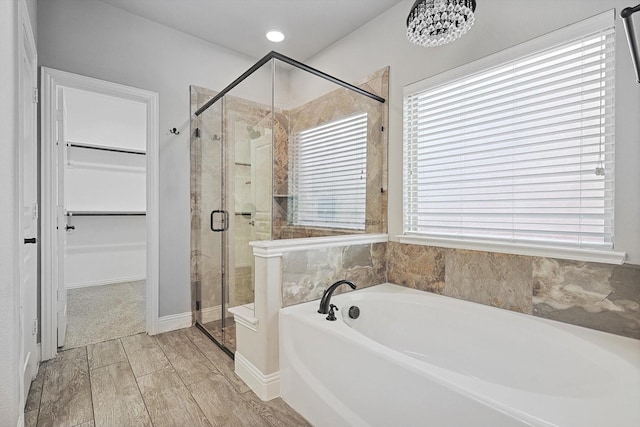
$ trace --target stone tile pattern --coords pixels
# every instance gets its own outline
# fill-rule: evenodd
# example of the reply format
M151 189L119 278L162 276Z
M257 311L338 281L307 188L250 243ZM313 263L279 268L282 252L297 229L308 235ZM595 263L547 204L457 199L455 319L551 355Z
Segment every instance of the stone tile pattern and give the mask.
M154 336L140 334L64 351L55 358L40 365L38 375L32 383L25 409L25 423L26 427L45 426L164 426L310 426L304 419L279 398L266 402L261 401L234 372L233 361L199 330L194 327Z
M222 244L222 234L210 232L210 214L212 210L225 208L219 203L222 197L221 174L224 159L227 166L233 166L235 161L235 139L243 136L235 135L238 123L249 126L271 128L271 114L270 107L231 96L225 96L224 122L222 118L221 104L215 104L198 117L192 116L194 112L212 98L217 92L204 88L192 86L191 91L191 192L191 274L192 312L196 317L195 300L201 301L203 308L220 307L222 293L220 277L222 266L220 251ZM234 268L228 272L229 289L229 305L233 306L253 301L253 280L246 280L246 274L238 277ZM236 218L234 208L236 204L234 188L234 174L229 174L225 180L227 203L229 210L230 229L234 229ZM225 144L225 159L221 158L221 143ZM237 248L230 247L230 253L238 254ZM199 128L199 136L196 136L195 128ZM228 243L234 245L234 238ZM251 278L253 273L249 272Z
M387 247L387 280L392 283L492 306L573 324L629 337L640 339L640 266L626 265L613 265L475 251L441 248L388 242Z
M388 103L383 104L348 90L340 88L292 110L277 109L272 117L270 106L227 95L223 122L220 106L214 105L198 117L191 116L191 267L192 312L196 320L195 300L201 301L203 309L220 306L222 292L219 278L222 266L220 254L221 234L209 231L210 211L220 208L221 186L209 184L217 181L222 167L220 144L223 138L227 147L227 165L234 164L235 123L241 121L249 126L271 128L274 136L273 159L273 198L272 239L278 239L352 234L353 230L295 227L288 224L290 203L288 183L289 165L289 136L295 131L320 125L360 111L368 111L367 182L367 200L365 232L385 232L387 228L387 143ZM230 306L237 305L252 301L253 291L253 281L246 281L246 275L239 276L233 270L228 273ZM389 66L363 79L358 85L387 99L389 94ZM204 88L193 86L189 89L192 114L218 92ZM232 177L227 177L228 206L235 206ZM230 221L235 221L235 215L231 214ZM199 128L199 137L194 131Z
M344 279L353 281L359 288L363 288L386 282L386 243L367 244L288 252L283 255L283 276L282 291L283 307L309 301L320 298L327 286L339 280ZM340 288L337 292L347 291L348 287Z
M299 131L311 128L349 116L357 112L368 112L366 215L364 233L384 233L387 229L387 155L388 139L386 130L388 122L388 103L383 104L344 88L339 88L302 105L276 116L282 125L287 125L283 132L287 130L289 136ZM293 226L289 222L288 211L290 199L286 197L276 197L274 213L274 239L283 239L313 237L347 234L353 234L354 230L347 230ZM274 153L274 188L276 194L288 195L289 160L291 156L289 149L289 138L277 138ZM389 97L389 66L363 79L357 86L386 99Z

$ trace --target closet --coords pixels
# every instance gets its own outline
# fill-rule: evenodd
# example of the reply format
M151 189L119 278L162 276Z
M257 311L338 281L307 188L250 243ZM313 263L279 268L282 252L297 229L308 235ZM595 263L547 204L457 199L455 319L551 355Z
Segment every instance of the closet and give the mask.
M78 89L63 88L64 164L62 180L64 209L66 217L64 251L64 280L67 293L68 319L65 347L69 348L144 331L144 283L146 271L146 107L143 103Z

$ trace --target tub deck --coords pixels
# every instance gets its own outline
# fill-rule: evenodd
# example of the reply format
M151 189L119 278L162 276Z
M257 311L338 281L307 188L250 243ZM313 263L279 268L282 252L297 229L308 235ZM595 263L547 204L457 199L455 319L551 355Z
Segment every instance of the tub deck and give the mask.
M340 309L337 322L328 322L317 311L317 301L282 309L280 313L280 345L281 395L287 402L315 425L384 426L390 425L483 426L517 426L640 427L640 341L389 284L385 284L336 296L331 299ZM346 314L350 305L357 305L362 313L358 319L349 319Z

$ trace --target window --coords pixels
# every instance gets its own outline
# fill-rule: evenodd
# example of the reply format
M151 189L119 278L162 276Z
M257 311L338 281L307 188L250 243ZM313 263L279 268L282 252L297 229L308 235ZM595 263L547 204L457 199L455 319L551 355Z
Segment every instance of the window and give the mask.
M405 88L404 111L404 234L450 239L546 245L559 247L609 250L613 248L614 62L614 36L613 19L599 16L524 45Z
M293 134L290 185L290 194L295 195L292 200L292 224L300 226L324 227L365 230L365 217L366 197L367 113L361 113Z

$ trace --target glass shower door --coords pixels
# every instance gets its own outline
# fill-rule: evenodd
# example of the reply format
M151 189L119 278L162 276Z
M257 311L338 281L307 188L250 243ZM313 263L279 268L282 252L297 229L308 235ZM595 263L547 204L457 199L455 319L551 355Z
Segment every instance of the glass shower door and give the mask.
M235 340L235 331L229 331L227 308L228 298L227 274L228 254L228 235L231 223L227 206L226 181L225 173L227 152L224 134L224 117L223 99L192 122L191 136L192 148L191 156L192 174L192 290L195 296L194 310L196 324L219 344L231 354L233 349L228 350L230 338ZM198 108L211 98L211 91L192 87L192 105Z

